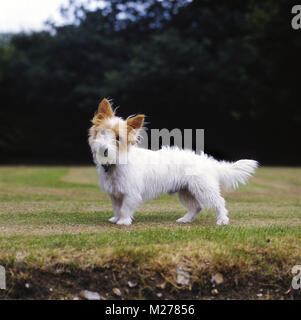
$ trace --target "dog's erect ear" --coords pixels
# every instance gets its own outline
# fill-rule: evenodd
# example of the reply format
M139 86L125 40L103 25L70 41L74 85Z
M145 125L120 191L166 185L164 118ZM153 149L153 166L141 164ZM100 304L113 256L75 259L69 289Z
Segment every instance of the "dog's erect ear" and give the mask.
M137 116L127 119L128 132L129 131L133 130L131 129L137 130L141 129L143 125L144 121L144 115L137 115Z
M96 114L97 119L101 120L102 119L109 118L114 116L114 113L111 106L110 102L105 98L100 102L98 109L97 116Z

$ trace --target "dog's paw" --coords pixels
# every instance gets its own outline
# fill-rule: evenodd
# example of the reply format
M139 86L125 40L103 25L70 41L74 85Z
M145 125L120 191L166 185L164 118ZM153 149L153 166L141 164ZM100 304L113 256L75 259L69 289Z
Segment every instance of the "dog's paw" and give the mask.
M183 217L178 219L177 218L176 222L181 223L192 223L192 220L185 217Z
M229 223L229 218L227 217L222 217L217 220L217 225L221 226L224 225L228 225Z
M114 216L111 218L107 220L112 223L117 223L117 222L119 218Z
M131 218L122 218L120 219L115 223L119 225L125 225L127 226L131 225Z

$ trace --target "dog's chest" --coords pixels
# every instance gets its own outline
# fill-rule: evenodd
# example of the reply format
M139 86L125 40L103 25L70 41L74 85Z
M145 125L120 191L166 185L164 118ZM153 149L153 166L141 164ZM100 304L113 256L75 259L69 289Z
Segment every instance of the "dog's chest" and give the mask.
M99 178L99 184L102 189L106 192L112 195L117 195L124 194L126 186L124 186L123 179L122 181L120 172L116 171L114 172L105 173L103 172L98 172Z

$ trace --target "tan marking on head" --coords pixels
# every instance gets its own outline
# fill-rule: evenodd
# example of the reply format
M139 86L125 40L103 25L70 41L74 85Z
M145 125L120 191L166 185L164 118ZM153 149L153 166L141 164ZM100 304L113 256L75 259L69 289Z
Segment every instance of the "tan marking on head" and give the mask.
M97 136L99 131L104 130L113 130L113 128L111 124L108 120L109 119L104 119L102 120L96 121L96 122L90 129L90 134L93 136L94 140Z
M112 130L115 135L117 148L126 150L128 145L136 143L139 134L139 130L142 128L144 121L144 115L138 115L134 117L126 119L126 121L119 118L118 123L113 124L111 120L115 115L113 111L109 101L107 99L103 99L99 105L97 113L92 120L93 125L89 130L89 142L91 146L93 139L96 139L98 135L101 130ZM119 136L119 141L117 140Z
M98 132L101 128L103 125L105 130L105 127L106 129L104 120L107 119L114 117L114 112L112 109L110 102L105 98L99 104L97 113L95 115L92 120L93 125L89 130L89 137L93 137L94 140L97 136Z
M137 115L137 116L127 119L126 124L127 122L127 130L128 142L131 143L136 143L139 132L143 125L145 116L143 115Z
M109 130L113 132L115 136L116 140L116 145L118 149L121 146L127 146L128 143L127 141L127 122L121 119L116 123L115 124L110 121L110 119L103 119L96 124L91 127L89 131L89 135L92 139L96 139L100 131L104 131ZM126 144L123 142L127 142Z
M146 116L142 115L137 115L137 116L127 119L127 124L130 130L134 129L137 130L141 128L142 128L144 121L144 117Z
M92 120L92 122L94 125L98 125L102 120L114 117L114 112L112 109L110 102L105 98L104 98L99 105L97 113Z

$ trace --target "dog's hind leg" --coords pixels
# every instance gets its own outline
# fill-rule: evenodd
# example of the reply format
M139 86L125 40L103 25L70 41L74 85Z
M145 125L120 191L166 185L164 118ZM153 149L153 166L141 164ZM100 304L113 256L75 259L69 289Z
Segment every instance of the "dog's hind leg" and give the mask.
M178 195L179 199L184 206L188 209L188 211L184 216L177 220L177 222L185 223L189 223L193 222L196 217L201 210L202 209L199 203L195 198L189 191L185 190L178 191Z
M209 208L213 208L216 212L217 221L217 225L225 225L229 224L228 212L225 206L225 202L224 198L220 195L220 191L219 186L213 183L207 183L209 182L204 183L204 180L200 181L198 178L190 181L188 185L188 189L199 203L202 203L205 207Z
M216 202L217 203L212 206L215 209L216 213L217 221L217 225L221 226L223 225L227 225L229 224L228 211L225 206L225 202L224 198L219 195L217 198Z

